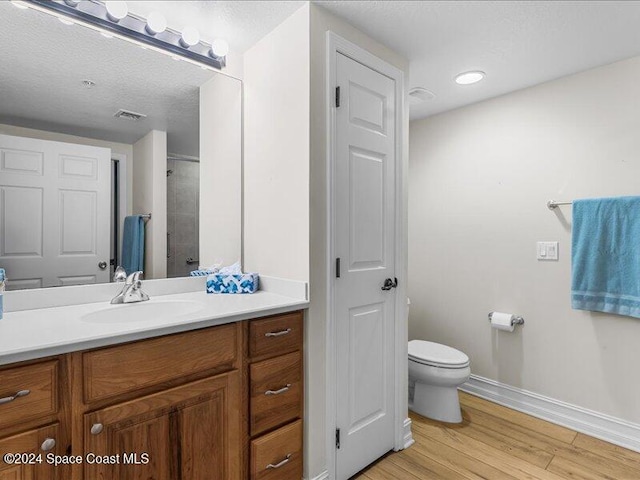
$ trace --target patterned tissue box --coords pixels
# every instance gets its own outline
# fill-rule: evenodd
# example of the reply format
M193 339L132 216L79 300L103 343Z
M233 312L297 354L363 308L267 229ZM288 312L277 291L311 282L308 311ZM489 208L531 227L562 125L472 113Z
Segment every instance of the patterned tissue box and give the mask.
M259 282L259 275L256 273L246 273L244 274L212 274L207 277L206 286L207 293L214 293L218 294L223 293L233 294L252 293L256 292L258 290Z

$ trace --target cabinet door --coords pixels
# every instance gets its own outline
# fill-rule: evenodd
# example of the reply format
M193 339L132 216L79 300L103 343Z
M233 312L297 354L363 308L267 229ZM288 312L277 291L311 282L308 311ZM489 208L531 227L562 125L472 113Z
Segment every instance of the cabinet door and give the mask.
M85 464L85 478L95 480L135 480L240 479L241 441L240 379L237 370L94 412L85 415L85 455L94 454L101 463Z
M54 480L59 478L58 473L59 467L54 467L47 462L46 457L48 453L58 454L56 446L59 436L59 429L57 424L30 431L0 440L0 480ZM25 454L23 459L33 463L17 463L7 464L3 459L5 454L20 454Z

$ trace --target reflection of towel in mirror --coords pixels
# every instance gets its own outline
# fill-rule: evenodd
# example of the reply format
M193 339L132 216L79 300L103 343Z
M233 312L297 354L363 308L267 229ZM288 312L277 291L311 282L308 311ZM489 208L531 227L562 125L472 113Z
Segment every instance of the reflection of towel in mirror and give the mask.
M572 244L572 308L577 309L612 313L640 318L640 229L640 196L578 200L573 201Z
M144 220L141 215L126 216L124 220L123 236L122 259L122 266L128 274L138 271L143 271L144 267Z

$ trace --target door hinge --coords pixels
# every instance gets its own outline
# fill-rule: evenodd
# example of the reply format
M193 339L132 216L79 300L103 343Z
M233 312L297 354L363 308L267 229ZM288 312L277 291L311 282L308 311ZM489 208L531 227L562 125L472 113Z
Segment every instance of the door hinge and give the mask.
M336 448L339 449L340 449L340 429L336 429Z
M337 258L336 259L336 278L340 278L341 274L341 261L339 257Z
M339 107L340 107L340 87L338 86L335 91L335 104L336 108Z

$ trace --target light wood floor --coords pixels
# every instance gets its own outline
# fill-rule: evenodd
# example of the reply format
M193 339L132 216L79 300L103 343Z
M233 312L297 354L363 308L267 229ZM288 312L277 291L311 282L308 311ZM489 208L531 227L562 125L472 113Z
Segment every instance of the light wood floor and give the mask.
M464 421L459 426L432 421L412 413L414 445L406 450L389 454L353 478L358 480L479 479L498 480L507 479L550 480L575 479L594 480L640 480L640 454L538 419L467 394L460 393Z

